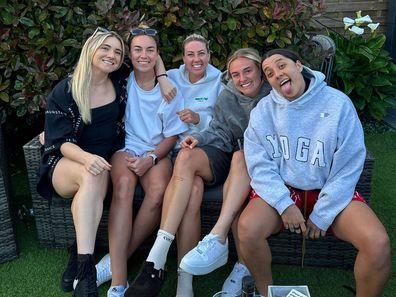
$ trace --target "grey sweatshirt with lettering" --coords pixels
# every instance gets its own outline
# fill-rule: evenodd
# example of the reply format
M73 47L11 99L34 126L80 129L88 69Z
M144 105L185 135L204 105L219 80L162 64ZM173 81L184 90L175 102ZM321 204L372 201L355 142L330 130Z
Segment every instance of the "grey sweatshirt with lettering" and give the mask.
M273 88L267 97L263 98L252 112L248 128L245 133L245 156L249 174L252 178L251 185L258 195L278 211L280 216L285 209L293 203L286 185L305 190L321 189L319 198L310 217L311 221L322 230L327 230L337 216L350 202L363 167L366 154L363 130L354 106L348 96L341 92L326 85L323 74L305 67L306 75L310 82L309 87L302 96L290 102Z

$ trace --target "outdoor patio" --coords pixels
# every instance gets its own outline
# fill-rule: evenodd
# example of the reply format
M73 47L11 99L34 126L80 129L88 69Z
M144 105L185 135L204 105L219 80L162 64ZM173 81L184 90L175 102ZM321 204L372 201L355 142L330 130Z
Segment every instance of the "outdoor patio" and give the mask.
M60 277L68 258L67 251L63 249L54 249L44 248L39 245L33 217L26 216L21 220L16 214L16 210L25 205L29 208L31 204L28 182L21 146L12 153L10 151L8 156L12 157L11 175L12 203L15 209L13 213L16 224L18 258L0 265L0 296L9 297L19 297L32 296L37 297L69 296L72 294L64 293L59 288ZM394 169L396 165L396 131L380 134L366 134L366 144L375 157L374 173L372 188L371 205L386 227L392 242L392 255L396 254L396 221L394 217L396 210L396 186L394 182ZM345 286L354 287L353 271L340 268L310 267L306 266L302 267L293 265L274 265L274 280L276 284L283 284L308 285L312 296L315 297L354 296ZM232 268L234 260L230 260L229 264L208 275L194 278L195 297L210 297L217 291L221 289L222 283ZM161 294L162 297L174 296L176 284L176 272L175 259L173 255L168 262L169 273L164 289ZM144 250L134 255L129 263L129 279L132 281L148 251ZM388 297L393 297L396 290L396 274L394 269L383 296ZM105 284L100 289L100 296L105 296L109 284ZM98 250L97 260L107 251ZM373 130L381 131L388 128L384 126ZM396 264L395 256L392 260L394 268Z

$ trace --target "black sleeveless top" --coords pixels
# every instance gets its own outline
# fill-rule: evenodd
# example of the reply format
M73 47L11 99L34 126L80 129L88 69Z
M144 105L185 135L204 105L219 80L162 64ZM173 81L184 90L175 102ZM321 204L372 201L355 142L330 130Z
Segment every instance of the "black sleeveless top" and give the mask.
M119 105L116 99L114 101L102 106L91 109L91 122L89 125L85 125L79 138L79 146L86 151L101 156L109 161L110 158L114 151L115 146L114 141L117 139L116 134L117 120L119 117Z

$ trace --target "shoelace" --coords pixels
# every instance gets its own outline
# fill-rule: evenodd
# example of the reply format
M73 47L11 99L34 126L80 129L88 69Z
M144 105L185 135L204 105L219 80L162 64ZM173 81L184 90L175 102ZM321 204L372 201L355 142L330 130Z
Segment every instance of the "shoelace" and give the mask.
M109 274L111 275L111 271L109 269L106 265L102 265L98 271L98 266L96 266L97 272L97 281L101 280L105 280L107 279Z
M199 242L197 246L197 251L201 254L205 252L210 249L210 248L214 246L215 240L217 240L217 238L213 237L208 240L200 241Z

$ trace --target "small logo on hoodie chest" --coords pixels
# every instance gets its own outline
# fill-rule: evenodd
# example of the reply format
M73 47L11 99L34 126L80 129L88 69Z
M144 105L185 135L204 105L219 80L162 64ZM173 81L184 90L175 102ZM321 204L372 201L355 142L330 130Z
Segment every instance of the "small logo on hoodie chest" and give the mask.
M200 102L204 102L208 100L208 97L195 97L194 100Z

